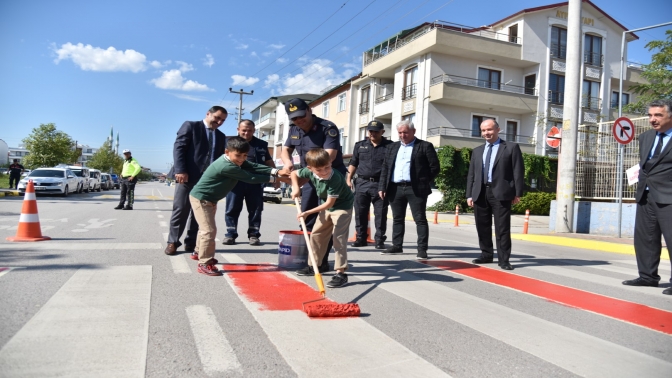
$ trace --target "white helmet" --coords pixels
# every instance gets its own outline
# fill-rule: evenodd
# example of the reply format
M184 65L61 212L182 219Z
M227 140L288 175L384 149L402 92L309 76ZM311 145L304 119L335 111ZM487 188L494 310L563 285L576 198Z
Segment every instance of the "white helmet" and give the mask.
M129 153L130 155L131 151L128 149L124 149L122 153L124 154Z

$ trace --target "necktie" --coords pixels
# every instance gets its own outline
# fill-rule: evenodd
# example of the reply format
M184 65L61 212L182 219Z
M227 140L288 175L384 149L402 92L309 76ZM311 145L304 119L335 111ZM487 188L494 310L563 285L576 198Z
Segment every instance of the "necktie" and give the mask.
M489 180L489 174L492 151L493 144L490 144L486 147L488 147L488 151L486 155L485 163L484 176L483 182L488 184Z
M660 134L659 135L659 139L655 150L653 155L651 159L656 159L660 154L662 152L663 140L666 135L667 134L662 133Z
M211 163L212 153L212 146L213 130L209 128L208 129L208 137L207 135L208 143L208 153L207 158L206 165L209 165Z

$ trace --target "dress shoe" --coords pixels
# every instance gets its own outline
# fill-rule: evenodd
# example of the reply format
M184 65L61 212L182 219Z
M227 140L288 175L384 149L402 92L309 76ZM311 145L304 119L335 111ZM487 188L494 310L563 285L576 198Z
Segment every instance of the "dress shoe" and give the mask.
M113 208L116 210L118 210L123 209L123 205L119 205Z
M185 252L190 252L190 253L195 251L195 246L187 245L186 244L184 248Z
M403 248L400 246L392 246L380 253L383 255L395 255L402 254L403 252Z
M418 250L416 257L416 260L427 260L428 258L427 251L425 250Z
M361 240L357 239L352 245L354 247L364 247L368 245L367 241L365 240Z
M662 293L666 295L672 295L672 287L668 287L670 288L665 289Z
M638 278L630 280L623 281L622 283L623 285L632 286L643 286L654 287L658 287L658 282L650 282L645 280L640 277L638 277Z
M499 266L504 270L512 270L514 269L512 265L509 263L505 263Z
M492 263L493 261L493 257L489 258L482 256L478 258L471 261L475 264L483 264Z
M375 247L377 249L385 249L385 245L384 242L376 242Z
M129 206L127 206L122 209L124 210L133 210L133 207Z
M166 255L173 255L175 254L178 247L175 243L168 243L168 244L165 250L164 251Z

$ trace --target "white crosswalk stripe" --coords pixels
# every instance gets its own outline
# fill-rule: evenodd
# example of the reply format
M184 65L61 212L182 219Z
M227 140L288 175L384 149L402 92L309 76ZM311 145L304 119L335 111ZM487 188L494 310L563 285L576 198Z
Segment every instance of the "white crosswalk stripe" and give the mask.
M204 372L209 375L214 375L220 373L242 372L242 367L217 320L212 310L208 307L200 305L195 305L187 308L186 311L194 337L199 356L203 365Z

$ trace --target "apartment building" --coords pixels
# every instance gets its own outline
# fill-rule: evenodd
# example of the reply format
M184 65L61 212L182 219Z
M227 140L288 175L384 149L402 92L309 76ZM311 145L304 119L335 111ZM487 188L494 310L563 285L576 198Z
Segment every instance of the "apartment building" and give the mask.
M548 129L562 123L566 64L568 2L564 2L522 10L490 25L475 28L442 21L422 24L412 29L404 30L364 52L362 76L351 83L355 105L345 135L355 136L346 141L350 150L356 141L364 137L366 124L374 118L383 121L393 140L398 139L392 129L400 120L409 119L415 123L418 137L429 140L436 146L474 147L482 143L478 127L484 119L495 118L502 129L501 138L519 143L523 152L552 155L558 152L545 144ZM613 119L618 103L618 86L620 74L620 41L624 27L591 2L584 0L582 4L582 37L583 47L580 123L594 123ZM631 85L642 82L641 71L636 65L628 65L624 81L624 104L636 99L628 89ZM630 34L626 37L628 42L638 37Z
M28 155L30 153L28 149L26 149L24 145L19 145L19 147L8 147L8 161L9 163L13 163L14 159L17 159L19 163L22 163L24 157Z

